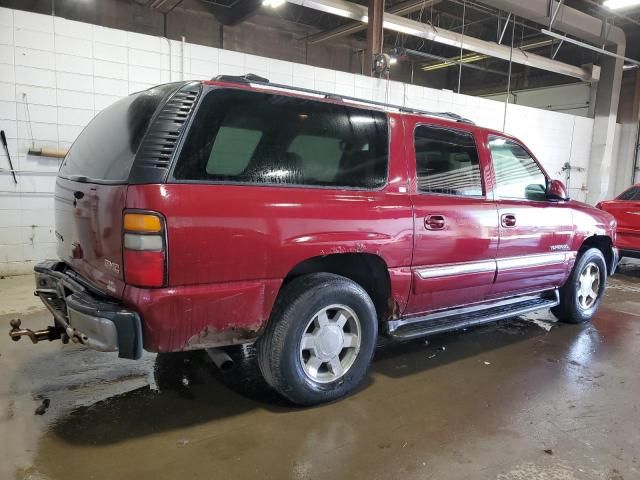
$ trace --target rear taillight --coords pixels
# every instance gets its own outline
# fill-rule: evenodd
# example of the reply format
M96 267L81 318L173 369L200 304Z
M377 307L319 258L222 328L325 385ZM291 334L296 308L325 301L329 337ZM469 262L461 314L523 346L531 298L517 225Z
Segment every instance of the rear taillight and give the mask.
M166 268L166 227L164 219L160 214L145 212L131 212L125 212L123 219L123 227L124 233L123 242L125 283L142 287L160 287L165 285L167 273Z

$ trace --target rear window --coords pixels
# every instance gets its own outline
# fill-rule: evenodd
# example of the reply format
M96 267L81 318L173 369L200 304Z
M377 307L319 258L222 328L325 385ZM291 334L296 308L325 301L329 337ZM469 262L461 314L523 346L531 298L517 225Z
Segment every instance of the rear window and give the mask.
M186 140L174 172L174 177L180 180L213 181L261 184L309 185L330 187L377 188L385 184L387 175L388 153L388 131L385 113L285 96L225 89L210 91L203 100Z
M638 187L632 187L618 196L617 198L618 200L633 201L640 201L640 188Z
M60 176L74 180L92 182L123 183L127 181L136 153L153 115L162 100L172 91L176 89L176 84L167 84L131 95L116 102L99 113L80 134L65 157L59 172Z

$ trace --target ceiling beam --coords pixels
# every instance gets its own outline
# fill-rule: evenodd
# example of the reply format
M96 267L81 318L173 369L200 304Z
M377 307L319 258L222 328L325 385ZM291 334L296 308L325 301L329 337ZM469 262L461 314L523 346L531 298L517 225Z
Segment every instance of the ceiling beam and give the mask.
M460 49L467 50L524 65L592 82L599 80L599 67L584 68L550 59L542 56L490 42L432 26L389 13L385 13L383 17L383 25L385 29L414 36ZM368 20L367 7L343 0L288 0L291 3L367 24Z
M367 26L361 22L351 22L328 31L317 33L307 37L307 44L312 45L329 40L354 34L366 30ZM428 8L439 3L442 0L409 0L396 4L388 8L387 13L403 16L419 11L424 8Z

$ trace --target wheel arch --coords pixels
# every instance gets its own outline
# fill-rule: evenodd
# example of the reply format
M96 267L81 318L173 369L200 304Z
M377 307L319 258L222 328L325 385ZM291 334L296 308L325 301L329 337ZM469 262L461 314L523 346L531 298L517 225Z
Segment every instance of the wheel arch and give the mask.
M373 301L379 320L385 320L393 310L391 283L388 266L383 258L377 255L368 253L339 253L322 256L311 257L300 262L289 271L282 284L281 290L292 280L302 275L317 273L331 273L345 277L360 285L367 293Z
M610 276L615 270L616 264L618 259L616 253L615 253L612 239L606 235L599 235L595 234L586 238L585 238L579 249L578 254L581 254L585 251L591 248L596 248L601 251L605 259L608 273Z

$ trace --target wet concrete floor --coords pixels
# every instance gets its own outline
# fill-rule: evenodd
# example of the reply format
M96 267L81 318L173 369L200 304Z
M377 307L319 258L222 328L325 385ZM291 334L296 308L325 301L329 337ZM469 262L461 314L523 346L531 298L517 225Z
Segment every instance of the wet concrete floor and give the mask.
M312 408L296 408L283 401L260 380L251 347L235 350L237 368L223 375L202 355L147 355L139 362L119 360L114 354L98 353L58 342L32 345L26 339L14 344L7 336L9 319L19 317L27 327L45 326L50 318L31 294L33 280L27 276L0 279L0 323L6 331L0 332L0 479L137 479L443 479L640 479L640 263L628 263L611 279L603 306L591 325L557 325L547 313L432 337L402 345L381 345L366 384L353 396L329 405Z

